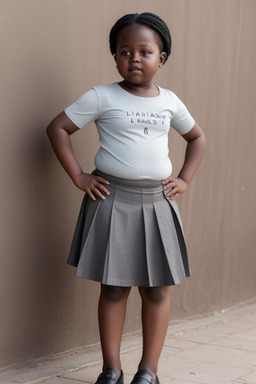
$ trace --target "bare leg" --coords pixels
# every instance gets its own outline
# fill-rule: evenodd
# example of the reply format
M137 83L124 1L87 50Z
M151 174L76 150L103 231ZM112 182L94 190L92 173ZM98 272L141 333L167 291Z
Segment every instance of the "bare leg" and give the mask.
M142 358L139 365L139 369L147 369L152 372L154 379L156 375L158 367L158 363L166 335L170 316L170 300L169 296L170 288L168 285L163 287L154 287L150 288L144 287L140 287L139 290L142 300L142 318L143 340L143 351Z
M119 378L121 371L120 350L123 327L126 313L126 304L131 288L127 287L118 287L105 285L101 285L101 291L98 308L98 317L102 351L103 359L103 371L107 368L114 368L116 371Z

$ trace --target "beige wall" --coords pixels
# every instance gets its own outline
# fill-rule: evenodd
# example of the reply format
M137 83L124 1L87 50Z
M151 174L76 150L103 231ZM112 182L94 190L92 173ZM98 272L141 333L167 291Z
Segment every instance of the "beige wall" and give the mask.
M55 159L45 134L45 127L54 116L92 86L118 80L114 63L108 51L108 32L116 19L125 13L147 11L157 12L170 25L173 37L173 55L157 77L159 85L171 89L181 97L205 132L208 140L207 152L200 170L186 195L179 198L193 272L188 284L172 288L172 318L177 319L212 312L255 298L256 294L255 177L256 156L255 152L256 128L255 102L256 98L256 4L255 0L76 0L0 0L1 89L0 94L1 118L1 245L0 293L1 297L0 326L0 367L98 342L96 313L98 284L73 277L74 270L65 263L82 195L72 184ZM73 137L74 148L86 171L93 170L93 155L98 147L95 129L91 126ZM131 295L125 333L139 329L139 303L136 290ZM178 136L170 134L171 154L176 172L181 164L184 145Z

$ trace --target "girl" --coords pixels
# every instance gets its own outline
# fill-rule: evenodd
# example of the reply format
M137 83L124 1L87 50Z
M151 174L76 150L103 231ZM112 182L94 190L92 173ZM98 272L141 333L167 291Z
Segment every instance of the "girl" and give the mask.
M98 307L98 317L103 360L103 371L97 379L97 384L123 384L120 356L120 346L128 296L132 286L137 286L142 300L143 349L137 372L133 379L132 384L160 383L157 374L158 362L164 342L169 320L170 310L169 290L171 285L183 283L190 274L189 266L179 213L175 198L186 191L199 165L204 151L205 141L203 133L184 105L175 94L154 84L153 79L158 69L165 64L171 51L171 36L168 28L162 19L151 13L126 15L117 21L111 30L109 39L111 52L114 57L117 69L123 80L118 83L93 88L53 120L46 129L53 148L60 162L76 186L86 193L83 201L69 256L68 263L78 268L75 275L101 282L101 291ZM91 174L84 173L73 153L69 136L93 120L98 130L100 148L95 157L96 170ZM171 177L172 167L168 154L168 133L171 126L179 132L187 142L185 160L178 177Z

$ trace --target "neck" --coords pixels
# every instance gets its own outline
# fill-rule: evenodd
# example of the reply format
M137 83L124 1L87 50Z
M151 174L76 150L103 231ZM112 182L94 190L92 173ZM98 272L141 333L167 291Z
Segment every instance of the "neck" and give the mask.
M152 84L154 83L140 85L136 85L129 83L124 80L123 81L118 83L122 88L128 92L137 96L146 97L153 97L158 96L159 92L159 90L156 85Z

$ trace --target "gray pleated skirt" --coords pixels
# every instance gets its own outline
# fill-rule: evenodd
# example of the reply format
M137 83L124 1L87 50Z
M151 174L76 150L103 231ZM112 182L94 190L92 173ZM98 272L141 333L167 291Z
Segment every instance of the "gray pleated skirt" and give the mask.
M113 177L96 170L94 173L107 179L111 183L107 187L110 192L110 196L106 196L106 200L92 201L86 194L83 200L68 259L68 264L76 267L76 276L100 282L104 284L116 286L142 286L147 287L173 285L185 282L187 277L191 275L179 211L176 201L169 200L163 191L161 181L139 180L129 180Z

